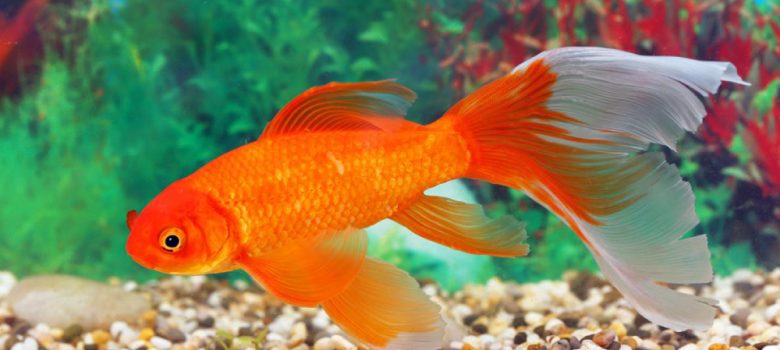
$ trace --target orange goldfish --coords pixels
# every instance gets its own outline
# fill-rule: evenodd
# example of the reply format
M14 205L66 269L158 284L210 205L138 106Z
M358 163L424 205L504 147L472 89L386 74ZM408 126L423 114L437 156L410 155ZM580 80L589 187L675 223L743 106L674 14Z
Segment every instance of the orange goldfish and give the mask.
M461 100L436 122L424 126L402 119L416 94L396 82L332 83L305 91L277 113L258 140L225 153L162 191L138 214L129 212L127 252L144 267L175 274L204 274L243 269L270 293L291 305L320 306L347 333L371 347L387 349L435 349L441 347L442 323L438 306L428 299L409 275L390 264L366 256L367 235L362 229L388 217L426 239L469 253L508 257L527 255L524 226L512 217L488 219L480 206L424 194L425 189L455 178L473 178L522 190L564 220L592 252L606 277L642 315L654 322L676 330L706 328L713 321L715 301L670 290L665 283L707 283L713 278L705 236L680 238L697 223L692 190L660 153L646 150L652 142L674 148L677 139L687 131L695 131L706 114L699 97L716 92L722 80L745 84L728 62L705 62L676 57L647 57L604 48L562 48L541 53Z

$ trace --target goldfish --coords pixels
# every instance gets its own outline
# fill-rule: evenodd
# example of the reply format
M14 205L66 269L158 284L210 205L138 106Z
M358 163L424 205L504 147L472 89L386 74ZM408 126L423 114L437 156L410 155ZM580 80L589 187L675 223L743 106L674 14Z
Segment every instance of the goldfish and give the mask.
M683 181L677 169L649 147L654 143L674 149L678 138L697 129L706 114L700 98L716 92L722 81L745 84L729 62L707 62L684 58L643 56L606 48L582 47L546 50L460 100L436 121L423 126L403 118L417 95L396 81L331 83L304 91L279 111L256 140L225 153L158 193L140 213L129 211L127 253L141 266L172 274L206 274L243 269L269 293L292 305L322 308L336 324L356 340L374 349L437 349L442 345L443 323L440 308L421 291L415 279L394 265L366 256L367 233L362 229L388 217L429 241L469 253L515 258L529 254L524 224L512 216L488 218L481 206L425 194L426 189L453 179L470 178L520 190L562 219L590 250L606 278L646 319L675 330L708 328L714 318L716 301L667 289L669 283L708 283L713 276L706 236L682 237L697 224L691 185Z

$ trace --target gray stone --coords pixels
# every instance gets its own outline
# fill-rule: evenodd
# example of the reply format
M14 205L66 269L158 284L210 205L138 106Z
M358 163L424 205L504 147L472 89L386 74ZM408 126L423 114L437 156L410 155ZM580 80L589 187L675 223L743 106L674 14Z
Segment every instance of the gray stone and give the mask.
M136 323L141 317L143 313L151 308L150 300L137 293L127 292L122 289L82 278L58 275L45 275L27 278L16 284L7 296L7 300L17 317L26 320L32 324L43 323L53 327L63 328L75 324L81 325L85 329L108 329L114 321L123 321L129 323Z

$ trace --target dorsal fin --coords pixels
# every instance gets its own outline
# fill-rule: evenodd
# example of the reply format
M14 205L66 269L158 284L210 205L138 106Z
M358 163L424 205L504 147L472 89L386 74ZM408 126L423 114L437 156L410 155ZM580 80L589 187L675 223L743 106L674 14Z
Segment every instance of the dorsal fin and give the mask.
M405 124L402 118L416 97L415 93L407 88L390 80L355 83L338 83L334 82L307 90L287 104L266 127L262 136L292 134L302 132L346 130L386 130L390 128L400 127Z

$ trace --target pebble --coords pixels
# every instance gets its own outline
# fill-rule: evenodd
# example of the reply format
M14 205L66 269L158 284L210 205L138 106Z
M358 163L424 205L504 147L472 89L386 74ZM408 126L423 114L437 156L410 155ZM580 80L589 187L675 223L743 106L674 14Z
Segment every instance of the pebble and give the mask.
M164 338L157 336L153 336L150 340L149 342L156 348L160 350L166 350L171 348L172 346L172 342Z
M27 278L20 281L8 292L7 300L12 309L17 316L32 323L44 323L53 327L64 328L71 324L76 323L87 329L108 329L113 322L118 321L132 322L138 319L144 311L148 310L151 306L148 300L139 294L125 291L121 289L82 278L58 275L47 275Z
M38 344L34 339L27 337L29 338L25 338L22 342L19 342L15 344L11 347L11 350L38 350L39 348Z
M627 330L624 324L620 322L614 322L610 324L609 329L610 330L615 333L615 334L619 339L627 335Z
M568 340L561 339L552 344L552 346L548 349L553 350L572 350L571 345Z
M107 332L103 330L97 330L91 333L94 343L100 346L101 345L105 345L111 339L111 335Z
M514 344L518 345L522 344L526 342L528 338L527 334L525 332L521 331L516 334L513 339Z
M166 325L162 327L158 327L155 332L158 335L174 343L181 343L187 340L186 336L180 329Z
M145 328L141 330L139 335L139 339L146 341L148 341L155 335L154 331L150 328Z
M776 277L746 278L742 285L729 292L734 279L719 277L714 284L719 288L683 289L710 297L716 294L723 299L723 311L707 332L675 332L660 328L641 317L607 284L593 276L595 283L589 288L585 299L574 296L566 283L558 281L523 284L505 283L493 278L487 286L473 285L451 295L427 283L426 290L433 299L444 306L444 317L448 325L460 328L459 332L447 332L444 350L675 350L780 350L779 300L780 296L780 268ZM345 339L342 332L321 309L291 307L250 285L241 290L231 289L228 284L207 278L166 278L142 284L116 280L113 284L149 296L156 308L146 310L135 320L114 320L106 327L95 329L73 322L65 326L52 327L30 322L8 310L7 298L0 295L0 350L23 350L34 342L39 349L62 350L168 350L221 349L214 339L228 340L238 335L256 337L260 332L267 331L262 348L269 350L347 350L367 349ZM521 301L544 301L548 304L525 309ZM745 291L750 291L750 299L745 299ZM237 341L233 346L244 348Z
M607 331L602 331L596 334L593 338L593 342L597 345L603 348L607 348L611 343L615 341L616 335L614 331L609 330Z

